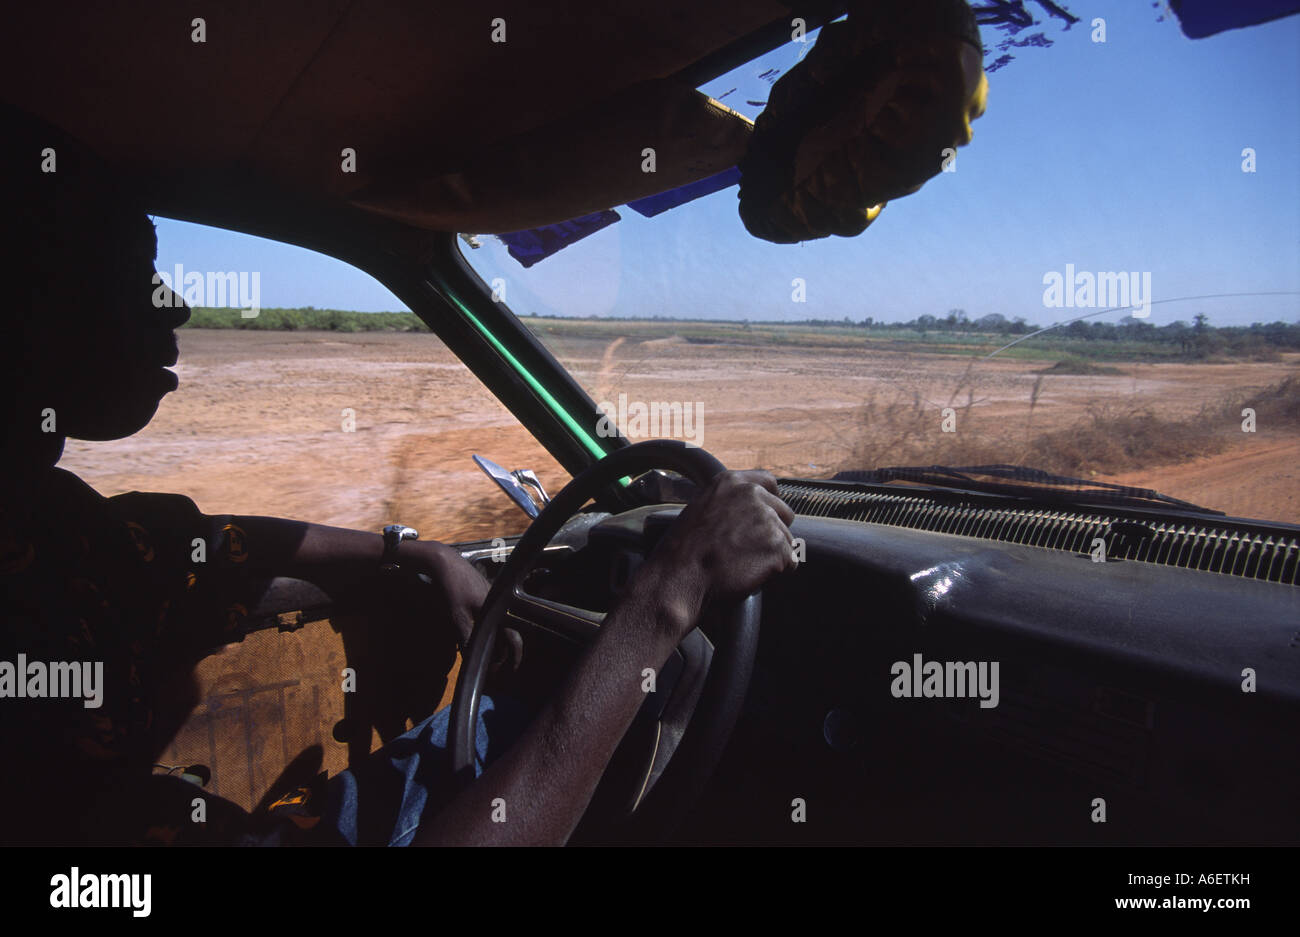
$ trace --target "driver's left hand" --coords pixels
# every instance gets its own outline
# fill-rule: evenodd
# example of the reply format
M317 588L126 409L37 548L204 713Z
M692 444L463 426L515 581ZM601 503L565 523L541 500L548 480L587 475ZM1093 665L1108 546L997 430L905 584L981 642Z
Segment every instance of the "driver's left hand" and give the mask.
M427 622L431 620L445 625L455 634L456 644L462 656L466 654L474 625L490 588L488 580L452 547L433 541L407 541L401 547L401 564L404 571L421 575L420 584L426 588L422 591L416 586L414 597L418 605L425 606L421 617ZM522 640L514 629L506 629L500 634L492 666L493 671L505 667L508 672L517 669L522 657ZM417 645L429 636L410 635Z
M428 581L430 606L428 610L438 621L446 623L455 634L458 647L463 654L466 650L475 620L489 591L489 582L453 548L437 542L416 540L403 543L401 550L401 566L403 571L423 575Z
M343 732L362 754L369 750L372 725L385 743L408 729L406 721L417 722L436 711L454 669L457 649L465 649L477 614L489 590L489 582L452 548L433 541L404 541L397 556L399 569L368 574L361 589L335 610L332 621L343 636L347 665L355 671L356 682Z

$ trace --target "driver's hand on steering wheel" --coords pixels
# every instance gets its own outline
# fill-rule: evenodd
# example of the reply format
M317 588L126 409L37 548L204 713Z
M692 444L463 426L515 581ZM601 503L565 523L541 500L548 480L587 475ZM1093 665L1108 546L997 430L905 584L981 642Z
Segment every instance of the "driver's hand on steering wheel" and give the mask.
M490 585L487 579L462 557L458 550L437 541L405 541L402 547L402 569L427 576L435 593L434 600L437 610L443 615L456 636L457 643L463 654L468 643L475 619L488 593Z
M426 575L432 588L432 612L437 620L446 621L455 635L458 648L463 656L466 652L475 622L490 589L488 580L453 548L437 541L406 541L402 548L402 568ZM522 656L522 640L514 629L505 629L498 644L493 670L507 664L507 670L517 669ZM417 626L427 627L427 622Z
M682 511L649 561L669 576L667 581L680 583L685 590L699 590L704 599L741 597L755 591L774 575L795 566L793 538L788 525L794 521L794 512L778 497L775 477L767 471L723 471Z

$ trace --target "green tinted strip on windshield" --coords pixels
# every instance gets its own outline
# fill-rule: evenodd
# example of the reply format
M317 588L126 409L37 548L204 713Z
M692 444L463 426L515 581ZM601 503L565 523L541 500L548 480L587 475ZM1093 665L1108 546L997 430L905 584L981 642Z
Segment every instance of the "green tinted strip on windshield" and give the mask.
M489 342L507 362L528 384L547 406L597 459L603 458L607 453L586 430L568 411L564 409L544 385L533 376L504 345L452 291L446 290L446 294L455 304L471 323ZM625 485L630 483L630 479L626 478L621 480Z

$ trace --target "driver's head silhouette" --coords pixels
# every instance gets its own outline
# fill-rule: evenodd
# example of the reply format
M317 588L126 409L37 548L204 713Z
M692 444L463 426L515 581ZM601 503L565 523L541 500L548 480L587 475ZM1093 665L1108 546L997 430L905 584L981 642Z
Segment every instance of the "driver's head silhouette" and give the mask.
M4 404L6 452L17 458L57 459L64 437L97 440L124 438L138 431L151 420L163 396L176 387L176 377L165 368L175 363L177 351L173 330L188 319L188 310L167 287L153 282L156 241L151 221L127 188L92 151L56 128L10 109L3 116L8 137L2 156L7 199L5 248L0 263L10 298L0 351L0 392Z

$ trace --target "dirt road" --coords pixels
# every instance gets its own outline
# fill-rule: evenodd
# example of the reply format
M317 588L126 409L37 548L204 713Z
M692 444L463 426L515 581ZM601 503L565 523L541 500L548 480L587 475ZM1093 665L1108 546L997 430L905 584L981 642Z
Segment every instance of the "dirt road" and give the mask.
M1183 464L1162 466L1147 470L1102 477L1107 481L1152 487L1196 504L1213 507L1234 516L1283 520L1289 523L1300 523L1300 439L1273 441L1252 438L1244 435L1243 441L1222 453Z

